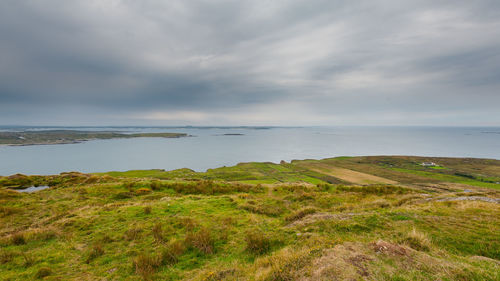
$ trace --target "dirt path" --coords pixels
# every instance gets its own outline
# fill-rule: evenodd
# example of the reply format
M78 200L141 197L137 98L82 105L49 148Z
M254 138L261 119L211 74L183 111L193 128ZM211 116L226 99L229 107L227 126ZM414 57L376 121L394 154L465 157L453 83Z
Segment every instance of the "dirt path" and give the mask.
M305 166L305 167L313 171L320 173L329 175L340 179L349 182L357 184L397 184L397 182L392 180L380 177L373 175L360 172L343 168L335 167L323 164L313 164Z

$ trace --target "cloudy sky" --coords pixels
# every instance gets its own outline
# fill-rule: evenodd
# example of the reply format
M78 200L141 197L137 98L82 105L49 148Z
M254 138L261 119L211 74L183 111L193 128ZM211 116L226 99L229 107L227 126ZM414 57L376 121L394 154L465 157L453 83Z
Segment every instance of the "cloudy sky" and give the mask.
M500 0L405 1L399 0L333 1L237 0L233 1L143 0L1 0L0 5L0 124L49 125L386 125L500 125Z

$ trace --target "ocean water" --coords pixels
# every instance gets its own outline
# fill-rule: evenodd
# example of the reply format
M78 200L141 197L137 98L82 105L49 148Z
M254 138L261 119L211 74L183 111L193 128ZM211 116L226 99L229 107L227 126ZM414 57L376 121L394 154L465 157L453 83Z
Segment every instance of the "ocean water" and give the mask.
M234 165L240 162L265 161L278 163L282 160L289 161L295 159L319 159L340 156L381 155L408 155L454 157L470 157L500 159L500 127L473 128L459 127L312 127L290 128L277 127L263 128L201 128L197 127L155 128L121 127L73 128L68 127L56 129L107 130L134 132L177 132L186 133L193 136L184 138L144 138L97 140L77 144L18 146L0 146L0 175L9 175L17 173L30 174L56 174L67 171L93 172L122 171L136 169L168 169L189 168L196 171L205 171L206 169ZM5 131L13 128L0 128ZM38 129L55 129L53 128L34 128Z

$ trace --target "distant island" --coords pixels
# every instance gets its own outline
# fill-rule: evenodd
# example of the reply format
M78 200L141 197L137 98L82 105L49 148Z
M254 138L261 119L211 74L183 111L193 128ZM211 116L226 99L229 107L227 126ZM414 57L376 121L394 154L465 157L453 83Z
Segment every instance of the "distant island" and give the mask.
M89 131L67 130L44 130L42 131L23 131L17 132L13 131L7 132L0 132L0 145L20 146L25 145L38 145L63 144L80 143L86 141L100 139L133 138L146 137L176 138L189 136L184 133L135 133L129 134L110 131Z

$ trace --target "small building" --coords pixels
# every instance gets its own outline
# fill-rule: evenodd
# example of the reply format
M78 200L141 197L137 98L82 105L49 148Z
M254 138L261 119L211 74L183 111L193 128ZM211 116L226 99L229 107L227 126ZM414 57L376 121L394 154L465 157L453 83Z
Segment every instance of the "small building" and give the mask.
M432 162L425 162L421 163L422 166L427 167L434 167L438 166L436 163Z

